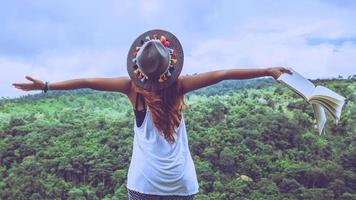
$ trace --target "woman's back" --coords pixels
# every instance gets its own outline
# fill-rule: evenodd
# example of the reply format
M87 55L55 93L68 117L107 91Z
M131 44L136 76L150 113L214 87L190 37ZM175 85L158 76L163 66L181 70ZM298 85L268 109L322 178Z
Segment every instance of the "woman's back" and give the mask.
M189 149L188 142L183 114L182 113L181 121L174 136L176 143L170 144L158 130L154 125L151 113L149 107L147 107L145 116L141 125L139 127L135 119L134 128L134 135L133 152L128 174L127 188L142 193L160 195L189 195L198 193L198 182L195 168Z

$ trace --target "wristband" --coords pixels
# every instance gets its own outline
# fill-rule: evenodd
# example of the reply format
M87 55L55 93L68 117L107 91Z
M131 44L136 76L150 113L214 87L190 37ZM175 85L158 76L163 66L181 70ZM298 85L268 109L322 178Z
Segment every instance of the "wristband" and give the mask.
M44 93L48 93L47 92L49 89L49 85L48 87L49 82L47 81L46 80L45 85L44 90L43 88Z

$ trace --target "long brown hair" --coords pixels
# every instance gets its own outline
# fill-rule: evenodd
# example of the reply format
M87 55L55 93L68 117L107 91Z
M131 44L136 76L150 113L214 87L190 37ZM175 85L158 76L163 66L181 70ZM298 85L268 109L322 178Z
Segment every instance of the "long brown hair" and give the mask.
M153 121L155 126L164 136L167 141L172 144L175 143L174 135L180 123L181 119L181 113L182 109L186 107L184 100L184 93L183 95L181 84L179 80L178 80L168 87L161 90L155 91L149 91L144 89L140 87L135 84L133 84L136 91L144 96L145 102L149 108L152 114Z

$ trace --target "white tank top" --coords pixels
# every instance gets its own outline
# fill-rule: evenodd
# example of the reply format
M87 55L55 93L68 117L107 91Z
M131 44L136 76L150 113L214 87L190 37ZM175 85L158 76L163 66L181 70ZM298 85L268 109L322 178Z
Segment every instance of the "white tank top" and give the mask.
M177 132L174 136L176 142L174 144L170 144L158 130L154 125L149 107L147 107L146 115L141 126L137 128L136 119L134 123L134 133L133 152L127 177L127 188L141 193L159 195L191 195L199 192L199 187L195 167L189 150L185 124L183 114Z

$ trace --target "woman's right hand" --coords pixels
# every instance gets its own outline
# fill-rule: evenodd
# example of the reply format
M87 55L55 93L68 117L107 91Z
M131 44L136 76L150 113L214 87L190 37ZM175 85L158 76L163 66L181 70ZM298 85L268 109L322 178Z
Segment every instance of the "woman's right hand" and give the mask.
M36 90L43 90L45 85L45 83L43 81L35 79L29 76L25 76L27 77L25 78L29 80L33 82L31 83L13 83L12 85L17 88L25 91Z
M284 67L269 67L271 68L267 68L267 70L271 77L272 76L276 81L282 73L285 73L292 74L292 73L291 69Z

